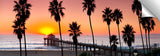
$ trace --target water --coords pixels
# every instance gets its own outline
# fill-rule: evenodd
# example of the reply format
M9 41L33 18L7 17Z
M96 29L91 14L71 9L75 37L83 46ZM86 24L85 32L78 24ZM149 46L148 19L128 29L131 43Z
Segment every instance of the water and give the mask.
M42 39L46 36L44 35L26 35L27 39L27 49L32 50L60 50L60 48L58 47L52 46L48 46L44 45L44 40ZM18 40L16 35L0 35L0 50L19 50L19 40ZM109 46L109 41L108 36L104 35L96 35L95 38L95 43L98 45L102 45ZM90 35L86 35L78 37L78 41L82 43L87 43L92 44L92 39ZM152 47L154 43L155 45L155 43L158 44L159 47L160 40L159 42L160 38L159 39L160 35L156 34L152 34L151 37L151 43ZM135 38L135 43L133 43L133 47L136 48L142 48L141 40L140 35L136 35ZM70 41L72 41L72 38L71 37L67 35L63 35L62 38L63 36L63 40ZM123 48L128 48L128 47L123 41L123 39L121 39ZM24 43L22 38L22 49L24 49ZM59 35L56 35L56 38L59 38ZM145 38L144 39L145 41Z
M27 39L27 49L32 50L59 50L59 48L58 47L46 46L44 44L44 40L42 39L46 36L42 35L26 35ZM0 42L0 50L19 50L19 40L18 40L16 35L0 35L0 39L1 37ZM22 49L24 49L24 41L22 38Z

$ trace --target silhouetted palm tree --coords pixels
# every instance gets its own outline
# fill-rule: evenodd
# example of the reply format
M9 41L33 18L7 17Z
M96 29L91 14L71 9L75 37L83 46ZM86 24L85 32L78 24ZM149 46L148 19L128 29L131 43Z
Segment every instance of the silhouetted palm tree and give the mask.
M147 25L148 31L148 35L149 47L149 51L151 52L150 39L150 31L154 30L155 23L153 19L151 18L148 23L148 27Z
M122 30L124 42L127 44L130 50L129 49L130 53L129 56L131 56L131 47L133 42L134 44L135 38L135 34L134 36L135 31L134 31L132 26L128 24L126 25L125 26L123 32Z
M153 19L151 18L153 17L145 17L141 18L140 22L145 30L146 42L147 47L147 51L151 51L150 48L150 35L149 35L151 30L153 30L155 25L155 23ZM148 40L147 37L147 30L148 32ZM148 43L147 44L147 42L148 42ZM149 48L149 49L148 50L148 48Z
M81 32L80 31L80 25L77 25L77 22L72 22L72 24L69 24L70 30L67 30L70 32L69 36L74 36L72 37L73 41L74 45L75 43L76 56L77 56L77 46L78 42L77 37L81 35L83 33Z
M135 12L139 19L141 17L142 9L142 8L141 4L139 0L134 0L132 6L132 10L134 14Z
M147 52L150 51L148 49L148 45L147 32L147 20L150 18L144 17L140 19L140 23L141 23L143 28L145 31L146 42Z
M90 26L92 34L93 43L94 49L94 56L95 56L95 49L94 36L92 26L91 19L90 15L91 17L91 12L94 12L95 6L96 8L95 1L93 0L84 0L83 4L82 2L83 6L83 11L86 10L87 10L87 14L89 17Z
M103 16L103 21L107 23L108 27L109 37L109 39L111 39L110 28L110 24L112 20L112 10L109 8L105 8L107 9L103 9L105 10L101 12L103 12L102 18ZM110 53L111 51L110 55L111 54L110 56L112 56L112 49L111 49ZM111 47L111 41L109 41L110 45Z
M120 9L115 9L113 15L114 19L113 17L114 22L115 20L118 28L119 41L120 45L120 51L122 52L121 44L120 33L119 29L119 25L121 21L121 19L123 19L122 11L118 10ZM121 53L121 56L124 54L122 53Z
M141 4L138 0L134 0L132 6L132 10L134 14L136 11L136 14L138 17L139 26L141 35L142 43L144 52L145 54L144 42L142 32L140 23L140 19L142 12L142 8Z
M118 44L117 40L118 40L116 35L112 35L110 38L110 42L112 43L111 47L115 52L115 56L117 56L116 52L117 48L117 44Z
M60 19L61 15L63 18L64 14L62 10L66 8L62 7L62 3L63 1L58 2L57 0L52 0L54 1L50 2L50 5L48 10L51 12L51 17L54 16L55 21L58 22L59 26L59 31L61 43L61 52L62 56L63 56L63 49L62 42L61 29L61 23L60 25L61 17Z
M14 31L13 31L17 36L19 40L20 48L20 56L22 56L22 50L21 43L22 35L24 32L24 30L21 25L22 25L21 19L17 18L14 22L14 25L12 26L14 29Z
M23 33L24 37L25 51L25 56L27 56L26 42L25 29L26 29L25 24L26 21L29 17L30 13L29 9L30 11L31 4L27 3L27 0L19 0L19 2L15 1L13 1L17 4L14 6L14 10L12 10L17 12L16 17L17 18L23 19L21 20L24 31Z

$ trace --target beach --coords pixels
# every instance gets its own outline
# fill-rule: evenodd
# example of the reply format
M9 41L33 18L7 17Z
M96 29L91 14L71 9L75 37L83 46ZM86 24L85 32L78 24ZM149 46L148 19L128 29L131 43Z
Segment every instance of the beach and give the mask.
M57 51L53 50L28 50L27 53L28 56L61 56L61 51L55 50ZM19 56L19 50L0 50L0 56ZM64 50L64 56L75 56L75 51L68 50ZM24 49L22 52L22 56L26 55L24 53ZM83 52L84 51L78 51L78 55ZM105 55L108 55L109 55L109 53L107 50ZM99 55L97 54L96 56L104 56L104 55L100 55L99 53ZM102 53L100 54L104 54L103 51L101 51ZM93 52L89 52L87 53L91 53Z
M61 51L49 50L28 50L27 52L28 56L61 56ZM8 51L4 50L0 50L0 56L19 56L19 50L6 50ZM75 52L73 51L66 51L68 50L64 51L64 56L75 56ZM23 55L21 56L24 56L24 49L22 53ZM81 52L78 52L79 55Z
M27 53L28 56L61 56L61 51L59 50L60 51L56 50L57 51L53 50L28 50ZM19 50L0 50L0 56L19 56ZM108 50L106 50L104 54L104 51L98 51L96 52L96 56L110 56L110 51ZM64 56L75 56L75 51L69 50L64 50ZM80 54L84 51L78 51L78 55L79 56L79 54ZM129 54L128 53L124 53L125 56L129 56ZM22 56L26 55L24 53L24 51L23 49ZM121 56L120 53L117 53L118 56ZM114 56L114 52L113 50L112 55ZM92 53L94 52L89 52L88 50L88 53Z

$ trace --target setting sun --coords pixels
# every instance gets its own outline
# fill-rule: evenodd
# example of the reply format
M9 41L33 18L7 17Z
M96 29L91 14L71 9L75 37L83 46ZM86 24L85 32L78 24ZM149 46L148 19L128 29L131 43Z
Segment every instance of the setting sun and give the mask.
M50 27L44 27L40 29L40 32L43 34L47 35L53 33L54 33L54 29Z

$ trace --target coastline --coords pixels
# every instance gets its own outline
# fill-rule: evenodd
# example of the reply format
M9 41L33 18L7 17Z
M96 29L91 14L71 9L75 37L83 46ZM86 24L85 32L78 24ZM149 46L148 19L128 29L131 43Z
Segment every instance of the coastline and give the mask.
M61 56L61 51L59 50L27 50L27 55L30 56ZM0 50L0 56L19 56L19 50ZM97 51L96 54L96 56L105 56L103 55L108 56L111 54L109 54L110 50L104 50L106 51L100 50L102 51ZM63 54L64 52L64 56L75 56L75 51L71 50L64 50ZM85 51L78 51L78 55L82 53L83 52ZM25 54L23 49L22 52L22 56L26 55ZM129 54L128 53L124 53L125 56L129 56ZM87 51L88 53L92 53L92 51ZM120 52L118 52L117 55L120 55ZM112 54L114 55L114 50ZM105 52L105 53L104 54L104 52Z
M61 56L61 51L59 50L27 50L28 54L28 56ZM0 56L19 56L19 50L0 50ZM64 55L67 56L75 56L75 51L68 50L64 50ZM24 56L24 49L22 52L22 56ZM80 52L82 51L78 51L78 54L82 53Z

